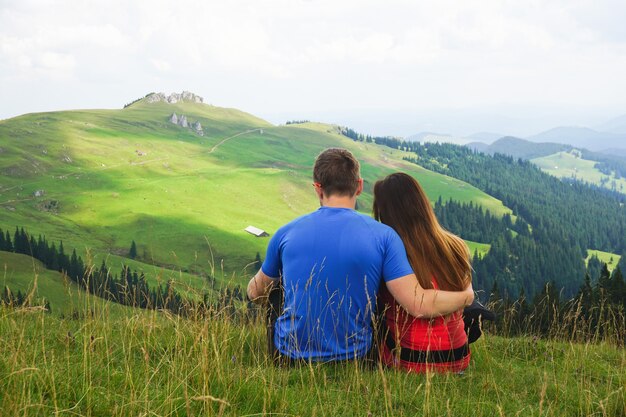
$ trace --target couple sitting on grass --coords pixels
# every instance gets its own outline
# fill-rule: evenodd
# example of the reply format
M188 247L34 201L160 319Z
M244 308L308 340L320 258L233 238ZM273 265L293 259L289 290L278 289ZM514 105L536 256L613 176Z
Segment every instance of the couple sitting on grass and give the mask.
M392 174L374 184L374 219L355 211L356 200L364 188L358 162L348 150L332 148L322 152L316 159L313 172L314 188L322 206L316 211L296 219L278 230L270 241L262 267L250 281L247 289L248 297L255 302L269 302L270 310L280 308L269 326L269 340L274 358L281 363L359 360L368 362L380 360L385 365L417 372L434 371L460 372L468 366L470 355L462 315L463 308L472 303L474 296L471 284L471 270L469 249L460 238L443 230L437 221L429 201L417 181L403 173Z

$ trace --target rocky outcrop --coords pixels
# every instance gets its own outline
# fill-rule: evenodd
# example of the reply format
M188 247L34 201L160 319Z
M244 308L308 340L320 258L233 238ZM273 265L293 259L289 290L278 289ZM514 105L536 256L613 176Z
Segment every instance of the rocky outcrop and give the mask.
M165 95L164 93L155 93L148 95L145 99L148 103L152 103L163 102L173 104L181 102L203 103L204 99L200 96L188 91L184 91L181 93L173 93L169 95Z
M155 93L148 95L145 99L148 103L165 102L167 102L167 97L162 93Z
M178 116L173 112L169 119L170 123L175 124L184 128L188 128L192 129L194 133L198 134L200 136L204 136L204 132L201 124L198 120L193 123L190 123L185 115Z
M188 91L184 91L181 93L173 93L167 96L163 93L153 93L146 96L145 99L148 103L155 103L162 102L170 104L181 102L203 103L204 101L202 97ZM199 121L189 122L185 115L178 115L173 112L169 118L169 122L185 128L190 128L192 131L200 136L204 136L204 132Z
M55 214L59 213L60 205L58 200L47 200L49 201L44 201L38 204L37 207L40 211L53 213Z
M205 135L204 134L201 124L199 121L197 121L193 124L193 128L196 133L201 136Z
M187 91L183 91L181 94L181 100L186 101L191 101L197 103L203 103L203 98L199 96Z

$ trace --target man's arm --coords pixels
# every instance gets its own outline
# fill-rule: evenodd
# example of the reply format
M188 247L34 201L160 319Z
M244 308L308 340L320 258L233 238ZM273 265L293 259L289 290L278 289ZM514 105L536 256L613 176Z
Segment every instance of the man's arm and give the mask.
M248 297L252 302L257 303L262 303L266 301L269 290L273 284L276 280L276 278L272 278L268 276L260 269L257 273L249 282L247 289L247 293Z
M420 285L414 274L411 274L386 282L388 290L398 303L410 314L419 318L425 318L436 317L452 313L472 303L474 299L474 292L471 284L464 291L446 291L431 289L424 289Z

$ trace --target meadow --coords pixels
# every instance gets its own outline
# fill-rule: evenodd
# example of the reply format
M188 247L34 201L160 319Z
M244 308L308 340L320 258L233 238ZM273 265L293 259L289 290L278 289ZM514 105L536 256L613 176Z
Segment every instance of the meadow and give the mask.
M614 185L616 191L623 193L626 186L626 179L622 178L615 178L615 175L607 176L595 167L596 162L583 159L569 152L559 152L551 155L530 160L546 172L559 178L574 179L596 185L612 189ZM602 179L609 180L603 184Z
M541 340L531 335L511 338L491 335L488 330L472 347L472 362L464 374L411 374L381 367L367 368L354 362L339 364L303 364L288 368L275 366L268 360L265 350L265 327L262 321L216 311L212 316L186 319L163 312L127 309L124 314L114 314L111 306L90 312L95 301L87 298L82 316L61 318L36 308L0 308L0 408L0 415L112 416L142 415L147 416L465 416L626 416L626 350L611 343L599 341L580 343L570 340Z
M606 264L609 271L612 272L617 266L621 260L621 256L613 253L596 250L587 250L588 255L586 259L586 263L594 254L602 262Z
M620 337L593 338L586 343L555 328L552 340L537 339L531 327L523 336L509 337L505 329L490 328L472 348L472 365L463 375L416 375L378 367L369 369L355 363L298 365L292 368L275 367L265 353L265 325L258 312L238 303L197 316L183 317L164 311L127 307L89 295L59 272L48 270L38 261L24 255L0 251L0 284L33 300L49 300L51 312L30 302L29 307L0 307L0 415L117 416L180 416L184 415L293 416L414 416L511 416L625 416L626 356ZM324 147L348 147L361 161L366 191L357 201L360 212L370 213L373 182L394 171L405 171L419 180L432 201L450 199L477 204L500 216L512 212L499 201L466 183L403 161L404 151L356 141L340 135L337 126L313 122L278 127L238 110L181 102L174 104L138 102L122 110L90 110L31 114L0 122L0 228L11 231L16 225L56 243L62 239L67 253L75 248L88 265L98 266L104 260L114 274L125 265L145 274L149 286L170 284L189 301L217 288L244 284L252 273L256 252L263 256L268 239L251 236L242 230L250 224L272 233L289 220L316 209L318 203L311 189L311 168L315 157ZM167 121L172 112L203 123L204 137ZM485 254L491 246L478 242L467 242L470 250ZM137 259L127 257L132 240L138 244ZM595 252L603 260L612 254Z
M338 364L300 364L293 367L276 367L266 355L265 324L260 310L238 303L224 307L217 306L206 313L182 317L163 310L145 310L119 305L88 294L60 273L47 270L37 261L25 255L0 252L3 269L2 284L37 300L44 296L52 305L50 312L33 302L27 307L0 306L0 411L0 415L111 416L143 415L162 416L414 416L510 416L626 416L626 355L623 327L608 325L601 330L584 326L571 333L567 325L568 316L552 324L549 339L539 338L531 317L523 336L512 336L506 318L499 324L486 326L483 337L473 345L471 366L462 374L411 374L378 366L372 368L353 362Z
M498 200L461 181L432 172L402 160L404 152L377 145L353 141L339 134L336 126L318 123L276 126L241 111L185 102L170 104L140 101L122 110L87 110L29 114L0 122L0 208L2 212L0 228L12 230L16 226L24 227L31 235L43 234L50 241L63 241L66 248L75 248L83 258L92 258L96 264L104 257L116 265L125 262L140 270L151 271L150 276L179 276L182 281L200 291L206 288L206 278L209 274L220 282L245 281L257 252L264 256L267 239L253 237L242 230L250 224L273 233L283 224L316 208L319 204L312 191L311 169L315 156L324 148L338 146L350 149L361 160L366 189L358 203L359 210L369 214L372 204L371 187L376 180L394 171L402 170L416 176L433 202L439 197L478 204L498 215L512 212ZM172 113L185 114L190 121L199 120L204 128L204 137L168 121ZM134 262L126 261L132 240L137 243L138 255Z

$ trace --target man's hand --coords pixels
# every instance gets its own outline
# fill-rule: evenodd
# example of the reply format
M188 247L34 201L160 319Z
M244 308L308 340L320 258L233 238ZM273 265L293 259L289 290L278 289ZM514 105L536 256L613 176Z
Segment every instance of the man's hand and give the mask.
M248 297L252 302L257 303L262 303L266 301L269 290L277 278L273 278L268 276L260 269L257 273L249 282L247 289L247 293Z

